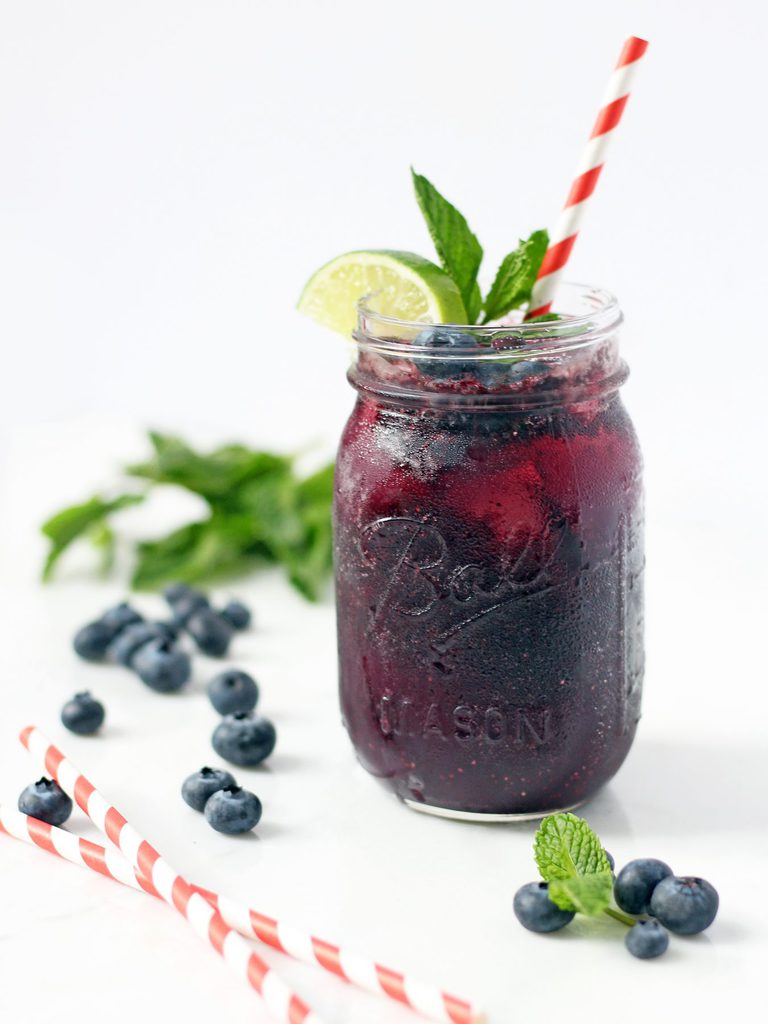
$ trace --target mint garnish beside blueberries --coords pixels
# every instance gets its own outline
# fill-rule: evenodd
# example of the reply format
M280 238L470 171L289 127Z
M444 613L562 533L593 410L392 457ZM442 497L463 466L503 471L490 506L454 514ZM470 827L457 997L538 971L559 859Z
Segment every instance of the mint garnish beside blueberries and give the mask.
M666 951L669 941L668 931L682 935L695 934L709 927L717 913L719 902L717 890L702 878L676 876L662 860L642 859L629 862L614 880L612 859L586 821L570 813L557 813L544 819L535 836L534 855L543 881L530 883L520 888L514 897L514 911L520 923L529 930L542 933L556 931L570 923L577 912L587 917L605 914L630 927L624 942L630 953L641 959L651 959Z
M416 196L443 268L458 287L467 312L468 322L485 324L499 319L512 310L520 308L529 302L534 284L548 246L548 234L546 230L535 230L527 240L521 240L518 247L504 257L489 291L483 299L477 279L483 256L483 249L462 214L438 192L428 179L412 170L412 175ZM549 314L539 319L557 319L557 314Z

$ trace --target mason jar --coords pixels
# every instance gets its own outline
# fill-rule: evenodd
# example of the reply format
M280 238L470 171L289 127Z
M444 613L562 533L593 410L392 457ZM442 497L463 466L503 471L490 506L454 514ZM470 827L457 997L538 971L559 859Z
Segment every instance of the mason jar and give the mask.
M449 817L492 820L534 816L579 805L616 773L632 743L639 717L643 666L643 508L640 453L635 433L618 391L628 374L617 343L622 315L613 296L597 288L564 284L556 298L558 320L493 327L426 325L376 315L375 299L361 306L349 379L358 395L338 452L334 513L340 695L344 722L360 763L409 806Z

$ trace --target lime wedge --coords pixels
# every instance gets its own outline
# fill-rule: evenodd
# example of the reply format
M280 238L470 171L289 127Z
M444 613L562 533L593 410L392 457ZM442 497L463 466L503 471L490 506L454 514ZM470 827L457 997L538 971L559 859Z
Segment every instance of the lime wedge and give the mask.
M440 323L466 323L466 314L458 288L445 272L427 259L411 253L385 250L347 252L325 264L308 281L298 302L299 311L342 335L351 336L357 322L357 305L363 296L372 295L372 307L376 313L406 320Z

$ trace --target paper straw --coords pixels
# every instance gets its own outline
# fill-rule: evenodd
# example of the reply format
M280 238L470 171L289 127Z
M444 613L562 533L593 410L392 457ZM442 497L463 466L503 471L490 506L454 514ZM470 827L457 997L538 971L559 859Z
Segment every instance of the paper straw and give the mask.
M317 966L368 991L393 999L430 1018L452 1024L481 1024L485 1016L467 1001L428 985L337 945L258 912L204 888L193 885L193 889L218 910L228 925L246 937L256 939L294 958ZM141 875L118 850L107 848L0 805L0 831L54 854L70 862L97 872L133 888L159 897L150 880Z
M648 46L648 42L632 35L625 43L611 77L589 139L584 149L562 212L554 230L534 287L526 319L550 312L556 287L573 249L589 200L597 185L605 160L607 148L624 112L638 65Z
M199 893L161 857L157 850L132 827L117 809L109 804L77 767L34 726L28 726L20 734L21 742L87 815L96 826L122 853L133 867L148 880L157 895L182 915L190 925L258 993L275 1018L286 1024L321 1024L320 1018L286 985L275 971L249 947L245 941Z

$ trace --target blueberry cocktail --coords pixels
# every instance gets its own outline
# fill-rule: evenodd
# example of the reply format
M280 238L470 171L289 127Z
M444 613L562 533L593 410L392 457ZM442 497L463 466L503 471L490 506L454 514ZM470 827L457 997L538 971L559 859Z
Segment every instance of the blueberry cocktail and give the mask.
M350 376L360 395L343 436L338 458L335 521L341 700L344 720L361 763L407 802L461 814L500 815L532 814L579 804L615 773L630 747L638 718L642 665L642 515L639 455L635 436L617 390L626 375L615 344L619 311L606 295L572 295L587 315L514 330L422 329L362 313L356 362Z
M347 253L321 268L306 286L299 308L317 320L355 338L355 355L349 377L359 396L342 438L336 467L334 529L341 709L359 761L411 806L453 816L491 818L535 815L578 805L613 775L630 749L639 715L642 674L642 468L635 435L618 393L627 373L618 351L619 308L610 295L595 289L562 286L543 304L534 286L547 269L548 235L537 230L505 257L485 295L477 280L483 250L460 213L423 176L413 174L416 193L443 267L410 253L386 250Z

